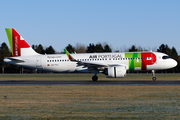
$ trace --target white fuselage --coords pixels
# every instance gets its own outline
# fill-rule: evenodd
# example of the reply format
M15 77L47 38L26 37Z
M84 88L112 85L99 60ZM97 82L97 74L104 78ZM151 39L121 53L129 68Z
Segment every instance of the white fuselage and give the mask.
M142 56L134 57L127 57L127 55L125 54L135 54L133 53L92 53L76 54L71 54L76 60L95 64L111 66L125 66L127 71L128 70L159 70L172 68L176 66L177 62L171 58L163 59L163 56L167 56L168 55L162 53L156 52L151 52L156 56L156 60L152 61L152 59L155 59L155 58L150 56L143 58ZM19 66L35 69L58 72L76 72L74 71L83 72L89 72L88 68L84 65L80 65L76 62L72 61L69 60L66 54L48 54L46 55L36 55L30 56L12 57L10 57L14 59L4 58L4 62L12 64ZM146 62L142 63L143 59ZM140 53L135 53L136 54L142 54ZM147 65L143 65L147 63L148 63ZM149 64L152 62L152 64ZM16 59L18 60L13 60ZM18 61L21 60L23 61Z

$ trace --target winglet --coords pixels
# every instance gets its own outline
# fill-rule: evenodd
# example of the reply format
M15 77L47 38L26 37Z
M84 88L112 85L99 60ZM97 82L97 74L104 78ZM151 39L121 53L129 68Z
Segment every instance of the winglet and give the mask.
M76 61L69 53L65 48L64 51L66 54L69 60L74 61Z

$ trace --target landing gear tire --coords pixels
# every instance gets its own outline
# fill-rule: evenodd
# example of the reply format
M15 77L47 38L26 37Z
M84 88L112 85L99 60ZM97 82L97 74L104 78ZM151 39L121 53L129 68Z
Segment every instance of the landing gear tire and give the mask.
M153 77L152 80L155 81L156 81L156 77Z
M153 75L152 80L155 81L156 81L155 72L156 71L152 70L152 77Z
M97 81L98 79L98 77L97 76L93 76L92 79L93 81Z

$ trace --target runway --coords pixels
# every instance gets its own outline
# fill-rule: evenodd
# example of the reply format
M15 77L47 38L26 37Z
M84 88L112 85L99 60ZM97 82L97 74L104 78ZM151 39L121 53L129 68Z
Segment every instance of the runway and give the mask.
M180 85L180 81L174 80L175 81L170 80L172 81L128 81L130 80L126 81L106 81L100 80L95 82L91 81L49 81L51 80L47 81L31 81L27 80L29 81L21 80L23 81L0 81L0 86L7 85Z

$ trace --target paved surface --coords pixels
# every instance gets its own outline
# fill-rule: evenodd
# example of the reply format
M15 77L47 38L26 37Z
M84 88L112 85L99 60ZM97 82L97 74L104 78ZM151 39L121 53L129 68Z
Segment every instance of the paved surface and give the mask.
M180 85L180 81L174 80L175 81L170 80L172 81L102 81L100 80L95 82L91 81L52 81L48 80L50 81L0 81L0 85Z

